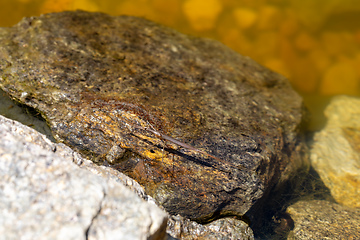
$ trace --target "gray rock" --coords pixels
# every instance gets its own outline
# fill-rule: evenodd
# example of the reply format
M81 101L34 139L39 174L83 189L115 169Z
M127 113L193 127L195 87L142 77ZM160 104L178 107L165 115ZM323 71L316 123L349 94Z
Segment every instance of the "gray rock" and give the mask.
M0 116L0 207L1 211L0 218L0 225L1 239L125 239L164 239L167 215L155 205L144 201L124 186L110 178L106 179L79 167L73 163L74 153L65 146L60 144L54 144L43 135L30 128L19 123ZM80 157L76 157L78 162L84 161Z
M150 196L146 194L143 188L134 180L122 173L109 166L99 165L95 164L91 161L82 157L79 153L75 152L67 146L61 143L58 143L54 145L56 148L56 152L62 156L68 158L72 158L74 163L82 168L87 170L108 180L112 180L120 183L124 185L146 201L155 202Z
M300 201L287 208L287 212L289 213L295 224L295 228L289 233L288 239L310 240L317 239L360 239L360 210L358 209L346 207L335 203L321 200L312 200L310 201Z
M323 182L330 190L332 196L338 203L352 207L360 207L360 164L360 99L358 98L343 96L338 96L333 98L331 102L324 112L327 118L327 123L324 129L314 135L314 142L311 149L311 162L313 167L319 174Z
M172 236L184 240L194 240L192 239L201 240L229 240L236 239L249 240L253 240L254 236L252 231L250 227L244 222L240 220L233 218L223 218L204 225L191 221L180 216L172 216L169 220L167 232Z

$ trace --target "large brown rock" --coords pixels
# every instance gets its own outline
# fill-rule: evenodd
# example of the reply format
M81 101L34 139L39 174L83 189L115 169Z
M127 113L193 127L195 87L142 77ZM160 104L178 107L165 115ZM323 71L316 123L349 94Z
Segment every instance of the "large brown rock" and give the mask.
M304 117L302 99L292 89L287 79L261 66L249 58L241 56L220 43L211 40L190 37L143 19L129 16L113 17L103 14L78 11L49 14L38 17L26 18L13 27L0 29L0 87L13 98L41 112L50 126L56 139L65 143L99 163L106 162L135 179L171 214L180 214L194 220L205 221L224 215L243 215L261 198L265 197L274 186L286 180L303 165L301 153L305 145L299 131ZM182 142L169 141L169 136Z

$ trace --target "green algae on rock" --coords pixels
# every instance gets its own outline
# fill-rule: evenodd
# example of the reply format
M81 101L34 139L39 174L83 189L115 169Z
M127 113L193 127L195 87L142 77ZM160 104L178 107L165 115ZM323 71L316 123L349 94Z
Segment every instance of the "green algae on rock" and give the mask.
M95 161L109 164L137 180L151 196L171 214L178 214L197 221L206 221L225 215L243 215L262 198L266 197L273 187L286 180L304 164L301 155L304 145L300 131L303 120L303 106L301 98L292 89L286 78L261 66L249 58L241 56L220 43L211 40L190 37L143 19L129 16L112 17L105 14L78 11L48 14L38 17L26 18L13 27L0 29L0 87L16 100L36 109L45 117L57 140L65 143ZM157 133L168 136L192 147L188 148L167 140Z

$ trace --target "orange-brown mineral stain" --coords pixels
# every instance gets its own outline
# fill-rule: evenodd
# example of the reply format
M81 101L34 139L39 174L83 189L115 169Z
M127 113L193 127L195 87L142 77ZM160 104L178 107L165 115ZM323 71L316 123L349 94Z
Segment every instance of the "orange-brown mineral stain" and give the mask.
M212 158L215 169L211 167L212 171L216 171L220 174L227 169L218 168L218 164L225 166L225 161L193 146L184 143L169 136L168 132L171 132L171 125L164 114L160 114L156 111L134 101L129 101L124 99L103 97L87 93L82 95L80 103L77 107L78 113L71 123L78 125L88 139L94 138L96 132L101 134L107 143L101 146L107 146L108 150L102 150L100 158L106 159L106 155L110 150L110 146L114 144L129 152L128 156L111 166L119 170L135 179L149 191L157 189L157 184L167 184L170 186L173 184L184 187L191 186L192 179L210 167L195 164L195 167L191 161L197 161L200 156L203 158ZM185 154L180 151L180 148L186 149ZM99 142L100 138L91 140Z

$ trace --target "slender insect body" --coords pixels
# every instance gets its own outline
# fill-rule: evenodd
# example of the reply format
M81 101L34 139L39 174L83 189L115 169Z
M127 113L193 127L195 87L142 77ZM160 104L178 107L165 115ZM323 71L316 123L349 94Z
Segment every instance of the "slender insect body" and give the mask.
M136 136L136 130L141 130L152 134L159 139L167 141L178 146L204 155L224 164L228 164L225 161L206 152L169 136L161 132L163 131L165 123L148 111L143 107L138 104L122 101L115 99L96 99L90 103L91 108L97 109L97 111L101 111L102 113L107 115L111 118L113 122L117 122L120 127L121 131L125 130L125 129Z

